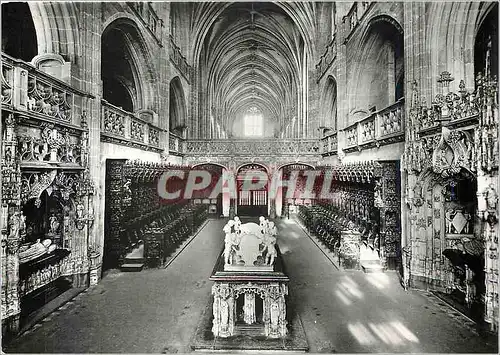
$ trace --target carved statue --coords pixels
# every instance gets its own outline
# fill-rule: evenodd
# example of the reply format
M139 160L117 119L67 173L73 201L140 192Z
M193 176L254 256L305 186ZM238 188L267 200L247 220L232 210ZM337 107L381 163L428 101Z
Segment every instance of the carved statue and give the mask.
M123 197L122 201L123 205L127 206L130 205L132 198L132 192L130 188L131 183L132 183L130 179L127 179L127 180L123 186L123 190L122 188L123 193Z
M264 251L267 251L265 263L272 266L277 255L277 251L275 246L276 242L276 238L275 237L270 235L266 235L264 238Z
M49 232L53 234L56 234L58 231L60 223L59 222L57 217L53 214L49 217Z
M497 193L494 188L492 184L486 189L485 193L485 197L487 205L488 210L495 210L497 205L498 197Z
M223 230L226 234L225 239L225 243L224 256L225 264L232 264L232 253L234 236L232 232L231 234L231 229L234 224L234 221L230 220L225 226Z
M83 219L84 217L84 205L80 202L79 201L76 207L76 218L79 219Z
M229 322L229 306L227 301L225 300L221 300L220 303L220 322L221 330L226 331L227 331Z
M240 233L241 229L241 227L240 229L242 223L241 222L241 221L238 216L235 216L233 220L234 220L234 228L236 233Z
M454 215L454 210L450 208L451 209L447 209L445 213L446 219L446 231L451 234L453 230L453 226L452 222Z
M266 218L262 216L260 217L259 218L259 224L261 229L261 233L263 234L267 234L268 222Z
M271 328L273 331L277 331L278 330L279 318L279 314L280 314L279 310L279 306L277 302L273 302L270 308L270 314Z

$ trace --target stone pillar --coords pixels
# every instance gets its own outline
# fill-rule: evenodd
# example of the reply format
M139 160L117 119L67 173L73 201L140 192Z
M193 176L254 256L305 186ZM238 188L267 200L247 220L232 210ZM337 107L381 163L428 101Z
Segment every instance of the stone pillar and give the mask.
M236 216L236 199L234 198L230 198L229 214L229 218L232 219Z
M265 331L265 335L271 338L276 338L285 337L287 333L286 306L284 296L288 294L288 289L286 283L272 283L266 286L266 293L264 301L264 313L263 315Z
M92 285L96 284L101 276L101 267L104 248L104 174L105 168L102 164L101 159L100 125L101 121L101 42L101 22L96 20L101 18L101 3L82 3L80 10L80 19L82 23L81 40L82 54L79 60L81 67L80 72L75 72L75 76L80 74L81 89L95 96L84 99L84 106L82 114L82 122L85 121L88 132L88 144L87 169L88 179L94 183L94 194L88 198L88 211L94 213L94 220L87 227L88 238L89 276Z
M276 218L276 199L274 195L273 197L269 199L270 208L269 217L272 219Z
M234 294L230 285L226 283L215 283L212 288L212 295L214 296L213 311L213 322L212 331L214 336L227 337L234 335L235 309Z

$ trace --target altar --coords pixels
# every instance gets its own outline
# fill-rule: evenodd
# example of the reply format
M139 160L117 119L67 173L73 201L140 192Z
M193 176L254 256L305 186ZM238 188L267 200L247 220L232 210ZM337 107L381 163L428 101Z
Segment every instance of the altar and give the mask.
M216 263L210 279L215 282L212 288L213 300L213 317L212 334L217 337L229 337L241 334L259 335L271 338L279 338L287 336L287 307L286 300L289 278L284 272L282 259L277 242L277 231L274 223L268 221L261 217L259 223L250 223L242 224L237 217L229 222L224 228L225 236L225 246Z

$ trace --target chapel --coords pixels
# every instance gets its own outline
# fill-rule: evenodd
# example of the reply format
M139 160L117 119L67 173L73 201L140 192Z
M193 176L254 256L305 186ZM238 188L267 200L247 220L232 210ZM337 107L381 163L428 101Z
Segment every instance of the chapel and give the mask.
M498 246L499 228L498 2L429 1L373 2L325 1L182 1L124 2L51 1L1 2L1 60L0 191L2 352L9 353L133 353L246 352L265 351L327 353L498 353L499 283Z

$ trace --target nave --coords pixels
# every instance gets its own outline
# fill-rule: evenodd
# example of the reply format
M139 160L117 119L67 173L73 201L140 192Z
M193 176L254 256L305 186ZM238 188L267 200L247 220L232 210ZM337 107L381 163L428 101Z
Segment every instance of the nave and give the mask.
M422 353L440 352L445 353L489 353L498 352L496 340L482 337L474 328L474 323L453 310L430 293L415 290L403 291L395 272L365 273L361 271L338 271L294 219L284 219L277 222L279 232L278 241L290 280L290 303L300 316L311 353L403 352ZM138 273L125 273L112 270L96 285L88 289L15 340L4 350L8 353L161 353L190 352L192 338L201 316L209 302L212 283L208 279L223 245L224 237L222 229L227 220L208 220L194 238L166 269L148 269Z

